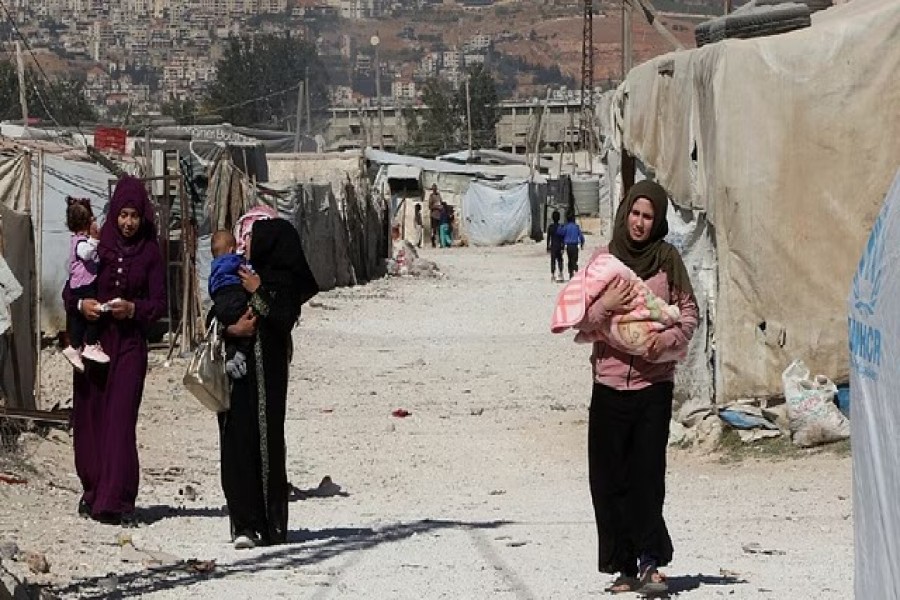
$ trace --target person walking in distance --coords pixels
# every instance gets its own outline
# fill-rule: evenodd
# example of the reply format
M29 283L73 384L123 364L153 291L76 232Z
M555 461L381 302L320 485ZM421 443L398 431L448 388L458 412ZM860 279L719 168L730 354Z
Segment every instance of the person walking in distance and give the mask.
M422 247L423 239L423 229L422 204L417 202L414 208L414 217L415 239L415 245L418 249Z
M431 236L431 243L433 248L437 246L440 226L440 221L443 203L442 198L435 183L431 188L431 192L428 199L428 203L430 214Z
M567 222L558 231L562 239L566 251L569 280L578 269L579 249L584 249L585 239L580 227L575 221L575 214L570 210L567 214Z
M551 263L551 281L562 281L563 277L563 251L564 245L562 235L562 226L560 222L561 216L559 210L554 210L552 214L552 223L548 226L547 233L547 252L550 253Z

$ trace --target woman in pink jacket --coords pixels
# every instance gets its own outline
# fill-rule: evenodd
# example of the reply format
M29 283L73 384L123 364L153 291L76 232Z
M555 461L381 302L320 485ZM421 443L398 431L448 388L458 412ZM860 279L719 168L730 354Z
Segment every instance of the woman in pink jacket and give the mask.
M609 252L633 270L657 296L680 309L681 319L675 326L656 334L644 356L633 356L619 351L600 341L592 345L593 389L589 420L588 449L590 485L599 540L599 571L620 574L607 591L614 593L636 591L646 594L664 594L667 590L664 575L656 570L672 561L673 547L663 516L665 492L666 452L672 410L675 362L656 362L660 357L688 344L697 324L697 307L688 273L677 250L663 239L668 231L666 216L668 200L665 190L655 182L643 181L633 186L619 207L610 244L596 253ZM627 312L636 294L634 287L624 280L616 280L591 306L580 329L591 330L614 314Z

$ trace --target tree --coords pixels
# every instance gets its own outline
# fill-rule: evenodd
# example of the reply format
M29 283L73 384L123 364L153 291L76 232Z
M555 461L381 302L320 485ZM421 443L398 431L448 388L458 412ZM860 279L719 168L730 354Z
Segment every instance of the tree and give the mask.
M297 104L297 85L304 79L308 68L311 111L320 110L328 106L327 75L313 45L301 39L274 35L261 35L252 37L229 38L222 58L217 65L217 75L204 100L206 110L215 112L231 123L239 125L267 125L279 127L295 120Z
M500 117L500 113L498 105L498 96L494 80L490 72L481 64L475 64L467 69L469 85L469 103L471 115L471 123L473 148L493 148L496 144L496 125ZM466 86L462 84L457 92L456 105L460 107L462 122L466 123Z
M449 83L445 80L434 77L427 80L423 87L423 101L426 106L419 136L415 144L420 152L433 155L458 147L460 125L459 109Z
M161 114L167 116L171 117L180 125L187 125L195 123L199 111L195 100L189 99L182 101L175 99L170 102L163 103L160 110Z
M59 78L49 81L31 67L27 67L25 74L26 100L28 105L29 117L36 118L61 125L76 125L84 121L96 121L98 115L84 94L84 83L73 78ZM16 66L11 62L0 62L0 108L0 119L9 118L20 118L19 85Z

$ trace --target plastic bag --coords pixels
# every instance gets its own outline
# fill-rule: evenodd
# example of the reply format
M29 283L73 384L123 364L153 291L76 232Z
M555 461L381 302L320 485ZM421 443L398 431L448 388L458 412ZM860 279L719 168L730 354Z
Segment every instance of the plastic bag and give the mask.
M850 438L850 421L842 414L833 401L837 392L837 386L826 376L818 375L810 380L810 372L803 361L799 359L791 363L782 374L782 379L793 443L803 448Z

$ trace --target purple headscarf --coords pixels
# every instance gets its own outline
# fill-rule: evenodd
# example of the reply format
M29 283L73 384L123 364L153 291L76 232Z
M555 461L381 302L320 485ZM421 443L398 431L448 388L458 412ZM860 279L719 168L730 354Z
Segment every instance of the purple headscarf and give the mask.
M99 254L108 261L120 255L134 255L140 253L146 243L158 244L156 233L154 209L144 184L141 180L132 176L124 176L116 185L106 218L100 233ZM125 238L121 233L118 226L118 216L123 208L131 208L136 210L141 220L140 226L137 232L130 238Z

